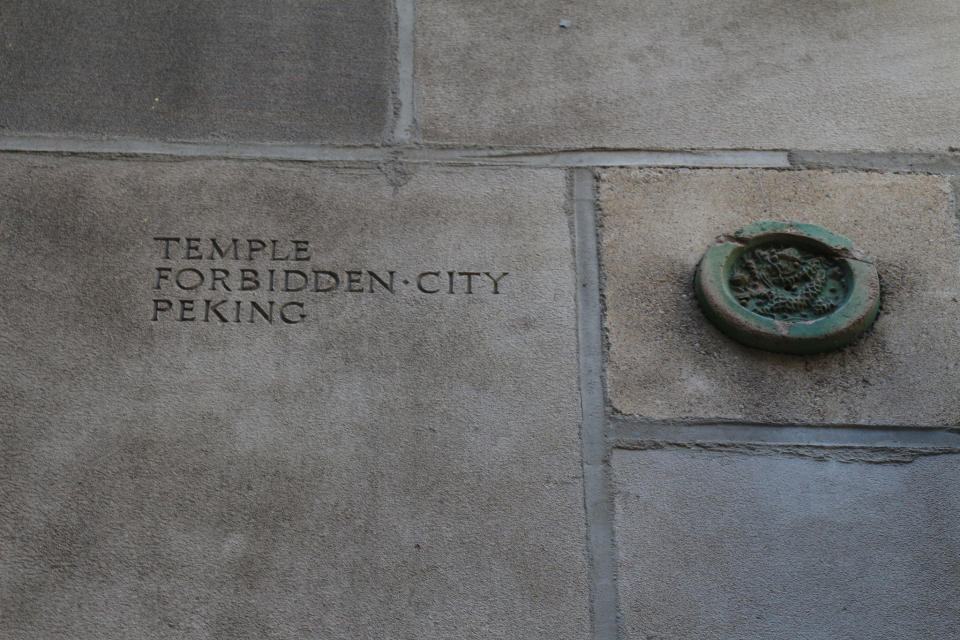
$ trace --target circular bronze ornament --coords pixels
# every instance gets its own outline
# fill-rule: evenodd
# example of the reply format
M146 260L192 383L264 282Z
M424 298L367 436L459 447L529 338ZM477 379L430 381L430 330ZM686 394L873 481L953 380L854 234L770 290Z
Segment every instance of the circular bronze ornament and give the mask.
M879 276L871 259L855 251L849 239L812 224L764 221L754 223L731 235L722 236L706 250L696 271L695 288L703 312L720 330L741 343L764 350L797 354L810 354L839 348L855 340L872 324L878 314L880 293Z

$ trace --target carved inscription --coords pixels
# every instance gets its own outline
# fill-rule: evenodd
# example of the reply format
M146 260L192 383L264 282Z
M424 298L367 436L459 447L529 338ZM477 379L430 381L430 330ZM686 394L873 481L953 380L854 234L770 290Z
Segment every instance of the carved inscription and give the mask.
M318 262L308 240L195 238L160 236L152 238L159 261L151 276L152 302L151 321L200 322L218 324L264 323L281 326L301 324L307 318L309 297L327 294L499 295L504 292L504 281L510 273L497 270L464 270L435 267L403 273L395 269L342 268Z
M801 247L778 244L771 244L750 249L741 256L734 266L729 279L730 288L739 303L754 313L779 320L790 321L812 320L830 313L847 298L848 285L841 261L829 256L813 252Z

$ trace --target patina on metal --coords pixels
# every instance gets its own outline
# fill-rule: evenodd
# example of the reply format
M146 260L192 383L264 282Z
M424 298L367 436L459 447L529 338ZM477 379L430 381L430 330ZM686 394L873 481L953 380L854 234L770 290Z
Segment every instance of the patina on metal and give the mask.
M855 251L849 239L813 224L761 221L729 235L721 236L705 253L698 266L695 279L697 297L706 316L728 336L746 345L774 352L806 354L833 350L849 344L871 326L879 310L880 286L876 267L870 258Z

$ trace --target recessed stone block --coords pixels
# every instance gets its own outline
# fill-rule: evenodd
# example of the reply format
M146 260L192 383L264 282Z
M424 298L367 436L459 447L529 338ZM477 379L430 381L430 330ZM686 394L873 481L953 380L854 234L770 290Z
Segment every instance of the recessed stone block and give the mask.
M0 174L0 292L0 424L4 440L0 470L0 554L3 558L0 635L13 638L405 638L502 637L583 639L589 626L580 456L573 271L562 170L420 169L399 187L374 170L333 170L297 165L258 166L246 163L102 161L19 156L3 159Z
M944 150L960 146L960 80L953 63L960 55L960 15L953 0L922 0L906 3L808 1L772 3L758 0L712 3L690 0L580 2L573 0L491 0L483 2L418 0L417 67L421 129L426 140L466 144L539 145L550 147L819 149L824 150Z
M625 638L747 639L792 640L798 638L938 638L955 636L960 615L956 594L960 586L960 495L956 489L960 477L955 456L921 458L910 464L868 464L779 457L664 450L656 451L616 451L613 456L620 607Z
M394 71L391 26L393 4L385 0L360 0L347 5L327 0L286 0L282 2L231 1L226 3L112 0L96 2L72 0L6 1L0 16L0 84L0 133L55 134L222 142L236 140L291 142L376 143L389 128Z
M654 420L688 419L802 423L949 426L960 420L956 375L960 368L960 246L949 181L943 177L815 171L711 170L613 170L602 173L599 198L602 211L602 261L605 274L606 325L609 339L608 391L615 411ZM881 312L872 330L848 348L816 356L796 356L770 353L742 346L715 329L697 306L692 282L698 259L717 236L735 231L759 219L815 223L850 238L856 248L874 257L882 282Z

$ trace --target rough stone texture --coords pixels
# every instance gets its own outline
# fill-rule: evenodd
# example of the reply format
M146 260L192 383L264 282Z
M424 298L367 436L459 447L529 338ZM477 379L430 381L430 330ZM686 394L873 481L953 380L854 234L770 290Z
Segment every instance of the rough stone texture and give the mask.
M788 148L834 150L942 150L960 146L960 77L953 62L960 56L960 15L953 0L920 0L908 3L742 0L714 3L691 0L580 2L573 0L418 0L417 67L421 129L426 140L472 144L663 148Z
M921 425L955 425L960 423L960 400L955 379L960 369L960 246L947 178L869 173L791 172L752 170L612 170L601 176L602 248L609 347L608 389L615 410L652 419L725 419L739 421ZM718 331L699 311L692 288L693 271L704 250L715 237L763 219L816 223L850 238L856 247L875 258L882 280L882 310L873 330L844 351L805 357L769 353L742 346Z
M0 636L7 638L504 638L581 639L588 627L572 267L564 173L556 170L423 169L395 188L377 171L326 170L295 165L259 166L244 163L69 160L22 156L3 159L0 174L0 346L0 558ZM309 239L317 268L397 270L398 293L305 293L307 316L302 325L150 321L154 267L163 266L157 235L216 237ZM507 270L500 294L419 294L399 279L425 269ZM290 300L301 293L233 293L239 299ZM259 258L240 266L266 269L270 264ZM211 264L178 260L177 267Z
M196 2L109 0L8 0L0 13L0 85L0 133L58 134L214 141L235 140L359 143L378 142L389 127L394 70L392 46L392 3L386 0L361 0L347 4L328 0Z
M613 456L620 602L626 638L653 639L726 640L732 638L775 640L820 639L955 638L960 617L960 500L957 456L924 458L907 465L878 465L664 450L637 452L616 451Z

